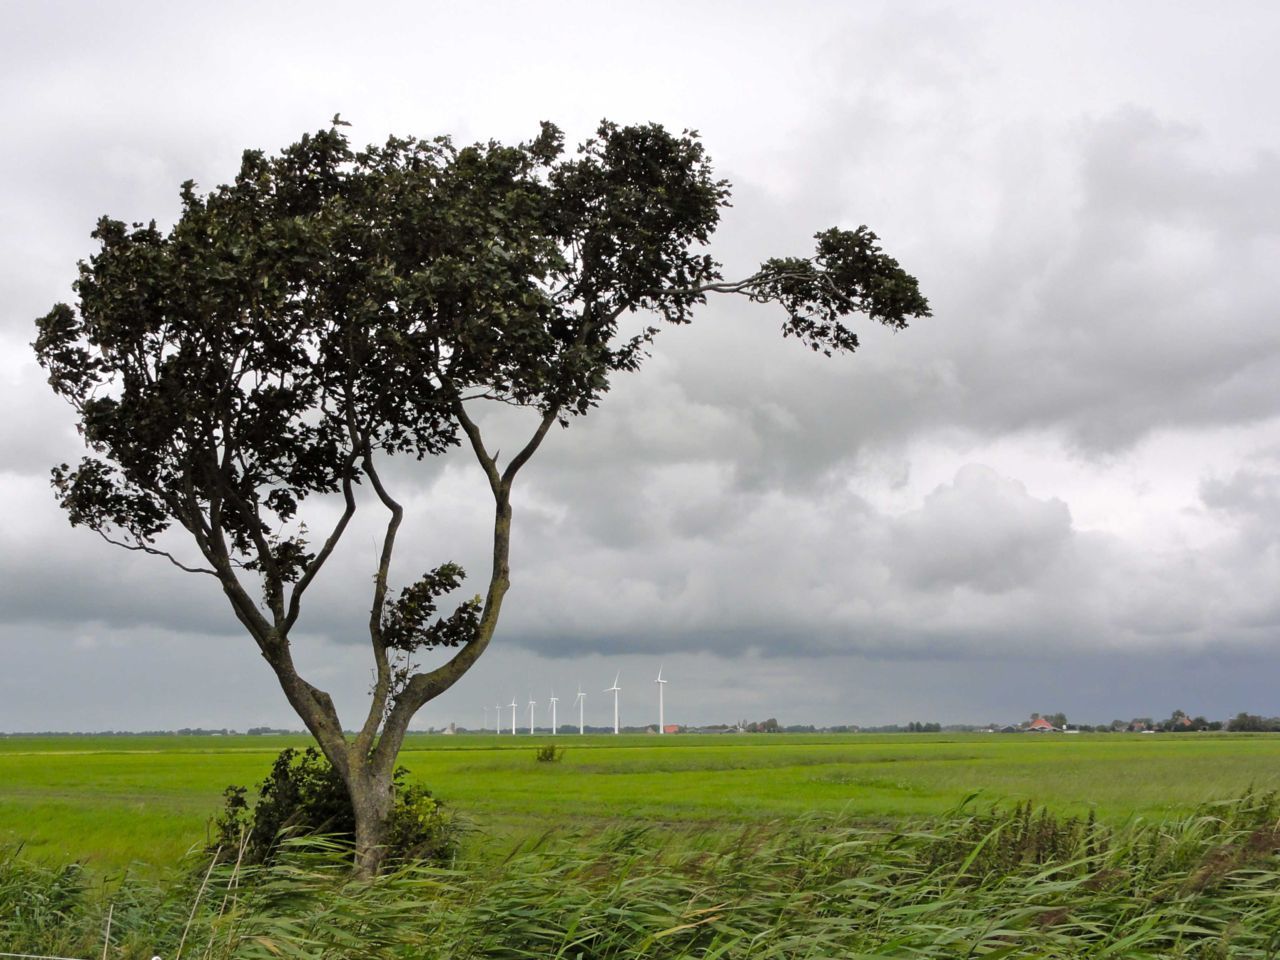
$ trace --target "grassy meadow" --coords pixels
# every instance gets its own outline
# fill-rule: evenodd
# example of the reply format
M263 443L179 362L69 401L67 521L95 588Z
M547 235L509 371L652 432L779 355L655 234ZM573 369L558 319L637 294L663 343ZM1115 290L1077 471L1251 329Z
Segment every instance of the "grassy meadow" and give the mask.
M450 865L405 864L370 883L351 882L343 849L321 838L289 840L278 861L261 867L182 856L201 843L227 783L254 784L283 746L306 744L303 737L0 738L0 950L15 954L124 960L157 956L213 960L426 958L618 960L1020 957L1177 960L1280 957L1280 795L1280 735L933 735L560 737L561 761L537 763L534 750L550 736L415 736L402 755L405 766L475 825L468 848Z
M1203 802L1240 795L1252 786L1261 790L1280 789L1280 735L737 735L715 736L558 736L565 753L559 763L536 763L534 749L553 737L520 735L411 736L400 759L413 775L474 824L474 850L504 852L531 835L641 823L672 834L729 833L746 825L818 814L880 825L944 814L976 791L982 801L1031 801L1061 815L1094 815L1115 825L1134 817L1158 821L1187 815ZM93 870L111 870L134 862L164 868L205 838L205 827L228 784L256 784L283 746L307 744L305 737L167 737L0 737L0 844L24 843L24 856L51 862L82 860Z

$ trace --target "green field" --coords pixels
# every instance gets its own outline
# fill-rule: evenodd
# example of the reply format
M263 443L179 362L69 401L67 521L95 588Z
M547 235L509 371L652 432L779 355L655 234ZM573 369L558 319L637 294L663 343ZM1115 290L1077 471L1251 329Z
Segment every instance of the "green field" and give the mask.
M1031 800L1068 815L1094 810L1103 821L1119 822L1134 815L1160 819L1189 812L1203 801L1238 795L1250 787L1280 789L1280 735L1186 735L1013 736L975 735L771 735L646 737L560 736L555 741L567 749L561 763L537 763L533 749L549 736L414 736L407 742L401 762L476 826L475 844L505 846L533 832L643 821L663 829L702 831L823 811L874 822L944 813L976 790L989 800ZM26 855L52 860L81 859L100 869L137 861L163 867L203 840L206 824L227 784L253 784L265 774L279 748L307 743L303 737L172 737L0 737L0 843L23 842Z

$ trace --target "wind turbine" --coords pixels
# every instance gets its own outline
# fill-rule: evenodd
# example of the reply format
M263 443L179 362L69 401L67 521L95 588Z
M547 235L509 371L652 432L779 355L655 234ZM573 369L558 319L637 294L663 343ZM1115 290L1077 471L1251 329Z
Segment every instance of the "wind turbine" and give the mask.
M657 678L654 682L658 685L659 699L659 717L658 732L661 736L665 731L664 712L664 691L665 685L668 681L662 679L662 666L660 663L660 669Z
M529 733L531 736L534 732L534 709L536 705L536 701L531 698L528 703L529 719Z
M512 730L511 728L512 735L516 735L516 717L517 703L514 697L510 705L512 713Z
M606 689L604 692L614 692L614 734L619 735L619 703L618 696L620 689L618 682L620 675L620 670L615 677L615 681L612 687Z
M551 719L551 734L556 736L557 730L556 705L558 702L558 698L554 696L554 691L550 697Z
M584 735L583 708L584 708L585 696L580 684L575 701L579 707L579 731L580 735Z
M496 733L500 735L501 733L501 703L495 705L495 721Z

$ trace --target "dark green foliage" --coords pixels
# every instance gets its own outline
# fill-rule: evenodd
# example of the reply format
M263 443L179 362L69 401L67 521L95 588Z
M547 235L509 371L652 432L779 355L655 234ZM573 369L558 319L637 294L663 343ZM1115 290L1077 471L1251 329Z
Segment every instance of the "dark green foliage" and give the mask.
M916 279L904 271L895 259L882 252L877 235L863 225L854 231L831 229L817 234L817 254L811 259L790 258L769 260L763 265L759 285L750 294L754 300L780 302L790 317L783 327L784 336L796 336L812 349L830 356L834 352L856 350L859 338L840 321L851 313L860 313L894 328L905 328L908 317L928 316L928 301L921 295Z
M483 602L478 596L460 604L450 616L430 622L437 609L436 600L457 588L465 577L465 572L458 564L447 563L426 574L417 582L403 589L397 599L387 604L383 615L382 634L384 642L388 648L409 652L421 647L456 647L470 640L475 634Z
M1229 721L1227 725L1227 730L1233 732L1273 732L1280 731L1280 717L1270 718L1249 714L1242 711Z
M940 723L936 722L928 722L910 721L906 728L906 732L917 733L934 733L941 732L942 728Z
M564 754L564 750L555 746L556 745L547 744L538 747L535 751L535 759L539 762L557 762L561 760Z
M258 800L250 806L245 786L229 786L225 792L225 809L214 819L208 849L224 861L238 859L253 864L269 861L287 836L326 835L338 840L352 840L356 831L351 802L342 780L326 759L314 747L300 751L289 747L279 754L269 775L257 786ZM387 857L393 861L420 860L433 863L449 863L456 855L462 831L454 815L422 785L406 783L407 769L398 767L394 776L395 799L385 838Z

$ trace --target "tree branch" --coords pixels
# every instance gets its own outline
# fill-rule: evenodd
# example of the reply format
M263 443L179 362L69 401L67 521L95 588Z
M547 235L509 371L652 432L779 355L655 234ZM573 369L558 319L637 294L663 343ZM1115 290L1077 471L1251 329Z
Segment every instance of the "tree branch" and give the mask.
M133 544L112 538L101 529L93 528L105 541L111 544L128 550L141 552L166 558L175 566L188 573L200 573L218 577L217 571L207 568L189 566L179 561L168 552L140 543Z
M382 719L390 689L390 666L382 636L381 623L388 586L389 573L397 532L403 518L403 507L386 490L374 466L369 446L366 442L363 453L363 468L378 497L391 514L385 532L375 583L369 622L370 637L375 659L376 679L369 710L354 747L359 756L367 755Z
M351 473L357 454L353 451L344 463L343 476L344 511L320 550L290 592L289 606L284 625L286 630L291 628L299 617L301 597L320 570L337 545L356 509Z
M502 478L497 469L496 459L488 453L483 441L479 428L467 413L462 402L459 398L453 402L452 408L469 440L477 459L485 473L495 497L499 495L502 484Z
M561 407L557 405L545 411L538 427L532 437L510 462L502 474L501 480L504 487L508 490L517 473L536 451L545 437L550 427L557 420Z
M262 527L261 521L256 510L241 497L232 484L220 475L220 486L224 495L231 503L245 524L259 556L262 565L261 574L266 580L268 588L265 592L274 618L279 627L283 627L286 619L283 601L283 579Z

